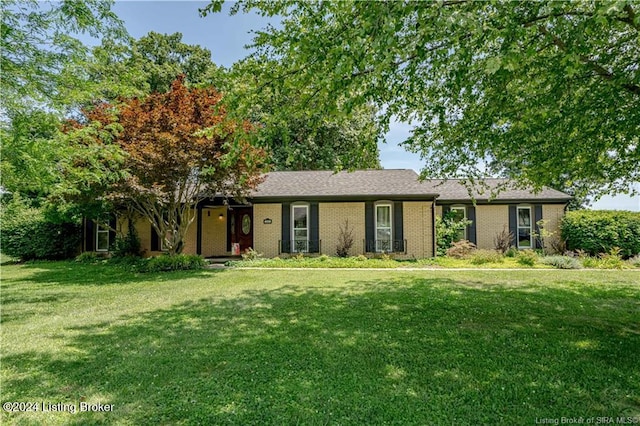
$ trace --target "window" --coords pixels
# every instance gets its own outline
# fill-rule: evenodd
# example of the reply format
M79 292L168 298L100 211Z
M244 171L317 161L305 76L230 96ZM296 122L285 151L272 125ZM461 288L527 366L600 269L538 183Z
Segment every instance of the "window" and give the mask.
M452 212L453 220L457 222L461 222L466 220L466 209L464 206L450 207L451 214ZM467 239L467 232L466 227L459 232L456 238L456 241L464 240Z
M392 240L392 208L390 204L378 204L375 209L376 215L375 221L376 225L376 240L375 247L377 252L391 252L393 247Z
M527 249L532 248L532 232L531 207L517 207L517 244L519 249Z
M109 249L109 233L110 231L108 227L97 223L96 232L96 251L101 252L107 252Z
M293 243L292 252L309 252L309 205L292 205L293 227L292 231L293 239Z

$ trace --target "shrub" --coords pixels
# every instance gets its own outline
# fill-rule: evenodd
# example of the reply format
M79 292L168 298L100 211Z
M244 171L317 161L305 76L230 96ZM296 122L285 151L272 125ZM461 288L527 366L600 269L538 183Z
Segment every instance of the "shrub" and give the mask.
M101 258L96 252L85 252L78 255L75 259L75 261L79 263L90 264L94 264L98 262Z
M457 220L453 212L449 212L442 217L436 217L436 233L437 255L442 256L446 255L449 247L456 241L459 236L472 221L466 220Z
M582 265L578 259L572 257L564 256L547 256L540 259L540 263L553 266L559 269L581 269Z
M451 247L446 251L446 255L450 257L459 259L468 257L472 251L476 249L476 245L466 240L461 240L451 244Z
M205 260L201 256L195 255L178 254L173 256L163 255L147 259L142 270L144 272L154 272L180 270L195 270L204 268L206 264Z
M48 221L45 217L42 209L30 207L17 196L10 202L2 206L2 212L0 216L0 244L4 254L24 260L41 259L55 260L72 258L78 254L80 248L82 235L80 225L75 223L55 223Z
M124 236L117 236L112 248L112 256L117 257L124 257L129 256L140 257L142 253L141 243L135 228L129 221L128 233Z
M633 267L640 268L640 254L637 255L627 260L628 263Z
M495 250L490 250L483 249L479 250L475 250L471 255L470 263L478 265L489 263L500 263L504 262L504 258L502 254Z
M514 258L518 256L519 252L515 247L510 247L504 254L505 257Z
M494 245L496 250L503 254L504 254L510 249L512 240L513 240L514 234L508 230L506 224L502 231L496 234L494 238Z
M606 253L616 246L620 248L622 257L627 258L640 252L640 213L621 211L601 211L581 210L567 213L562 221L561 227L562 235L569 250L583 250L590 255L594 256L600 253Z
M536 252L532 250L523 250L518 253L517 260L517 262L522 265L529 266L534 266L537 260L538 260L538 256Z
M349 227L348 220L345 220L344 228L341 226L339 227L340 231L338 239L338 243L336 249L336 253L338 257L347 257L351 248L352 248L354 241L353 235L353 231Z
M360 255L354 257L353 259L357 261L362 262L366 261L369 259L364 255L360 254Z
M241 255L243 260L247 260L252 261L257 260L263 257L263 253L256 252L253 248L249 248Z

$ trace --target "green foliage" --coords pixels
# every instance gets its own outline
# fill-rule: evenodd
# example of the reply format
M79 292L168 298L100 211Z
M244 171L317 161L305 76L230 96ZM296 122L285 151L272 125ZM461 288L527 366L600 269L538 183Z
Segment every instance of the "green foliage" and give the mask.
M76 256L75 261L79 263L88 264L94 264L98 263L98 261L102 259L102 255L101 257L97 252L92 251L88 251L80 254L81 255Z
M451 247L452 243L456 241L460 234L472 222L468 220L461 221L456 219L454 212L449 212L442 217L436 216L436 231L437 253L439 256L443 256L447 254L447 250Z
M112 256L117 257L123 257L130 256L139 257L142 255L142 251L140 239L134 226L129 226L127 234L123 236L117 235L111 251Z
M47 259L51 260L72 258L79 252L81 241L81 227L76 223L54 223L46 219L42 208L31 207L23 200L16 195L10 202L2 204L0 215L0 245L4 254L24 260L41 259Z
M417 124L405 144L408 149L422 154L426 163L422 176L437 177L508 175L537 187L565 185L599 193L628 191L630 184L640 180L640 133L640 81L635 70L640 57L638 5L632 1L608 2L575 1L499 2L466 1L410 2L326 2L245 0L232 5L232 13L255 11L264 16L280 18L281 22L255 34L254 73L260 84L286 98L303 92L304 102L316 110L334 112L372 104L384 111L382 123L394 118ZM201 12L207 14L220 6L217 0Z
M68 107L71 103L65 92L66 88L73 87L77 88L86 87L82 78L75 74L61 75L60 70L69 64L83 62L88 49L75 37L81 34L87 34L93 37L120 39L127 33L122 23L111 10L112 0L94 0L50 2L41 2L34 0L2 0L2 35L0 43L2 77L0 84L4 111L11 117L18 112L31 109L34 104L45 105L47 109Z
M608 252L615 247L620 248L620 254L626 258L640 253L640 213L621 211L604 211L583 210L568 212L563 219L561 225L562 238L566 241L568 250L581 250L593 256L604 252Z
M472 252L470 262L475 265L481 265L489 263L504 263L504 257L499 251L493 250L480 249Z
M158 272L165 271L188 270L195 270L204 268L206 265L206 261L201 256L195 255L180 254L176 255L162 255L150 258L143 264L141 272Z
M510 247L504 254L505 257L511 258L515 258L518 256L519 252L519 250L518 249L514 247Z
M256 260L257 260L263 257L263 253L260 253L253 249L254 248L249 248L241 255L243 260L251 261Z
M536 252L532 250L521 250L518 254L517 258L517 262L522 265L527 266L534 266L538 259L538 256Z
M580 269L583 267L579 260L575 258L567 256L544 256L539 261L540 263L553 266L558 269Z

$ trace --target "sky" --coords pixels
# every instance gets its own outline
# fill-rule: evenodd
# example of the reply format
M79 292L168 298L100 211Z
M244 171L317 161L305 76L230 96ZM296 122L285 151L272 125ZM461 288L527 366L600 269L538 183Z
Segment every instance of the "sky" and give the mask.
M213 63L227 67L247 56L251 51L244 48L253 38L251 31L263 29L268 21L264 18L255 14L241 14L229 16L228 11L232 2L225 2L221 13L211 14L204 18L199 17L198 9L203 7L209 2L187 1L131 1L119 0L112 9L123 21L130 35L138 39L151 31L170 34L177 32L183 33L183 43L196 44L211 50ZM393 122L385 138L385 142L379 144L380 156L382 167L390 169L412 169L419 172L423 165L418 155L406 151L397 144L409 136L411 126L405 123ZM605 196L590 207L597 209L612 209L640 211L640 197L619 196L613 197Z

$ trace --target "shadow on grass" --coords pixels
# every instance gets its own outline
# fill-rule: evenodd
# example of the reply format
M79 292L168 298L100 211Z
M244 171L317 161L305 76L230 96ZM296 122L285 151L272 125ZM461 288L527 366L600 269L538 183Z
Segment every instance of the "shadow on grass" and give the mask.
M358 281L342 288L314 288L290 285L271 291L250 291L233 298L208 298L122 320L120 325L103 324L80 328L81 336L67 342L78 355L72 358L48 353L31 353L3 358L3 368L26 373L4 382L4 400L88 401L114 404L114 413L61 415L67 424L84 424L103 421L137 424L295 424L423 424L534 423L536 418L640 415L640 366L636 359L640 349L639 307L637 296L630 299L625 290L594 294L538 287L536 291L495 286L488 291L448 279L409 279Z
M125 266L121 266L97 264L86 264L70 261L66 262L56 261L41 261L37 262L26 262L19 267L30 272L28 278L16 277L3 278L3 287L7 287L13 284L27 282L39 284L90 285L126 284L150 281L154 282L173 281L188 278L211 278L211 274L219 271L215 270L176 271L152 273L139 273L133 272Z

